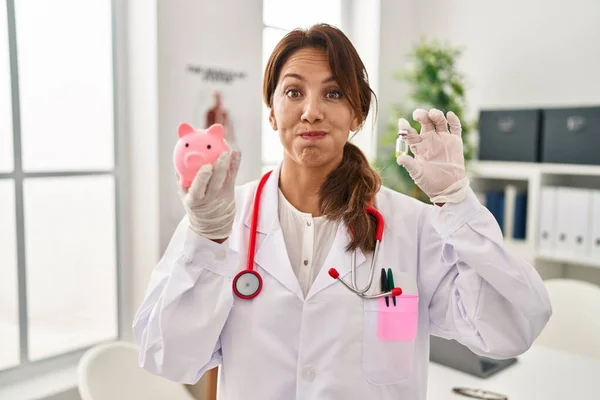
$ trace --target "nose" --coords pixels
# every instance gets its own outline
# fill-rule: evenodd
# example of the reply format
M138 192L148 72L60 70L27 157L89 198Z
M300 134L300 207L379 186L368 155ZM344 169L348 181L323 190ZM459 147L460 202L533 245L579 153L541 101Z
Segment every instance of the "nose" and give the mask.
M313 124L317 122L322 121L324 117L323 106L320 98L307 97L304 105L304 109L301 118L302 122Z

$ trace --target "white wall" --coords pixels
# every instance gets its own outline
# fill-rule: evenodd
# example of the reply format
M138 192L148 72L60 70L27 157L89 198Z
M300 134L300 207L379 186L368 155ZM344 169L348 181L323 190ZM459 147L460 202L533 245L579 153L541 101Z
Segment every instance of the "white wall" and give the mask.
M217 3L210 1L177 0L163 1L135 0L129 3L128 18L129 23L128 38L127 112L130 162L130 206L131 241L130 258L131 266L132 314L136 310L144 296L150 274L162 254L183 211L176 191L172 161L172 151L176 138L176 126L183 121L196 122L189 111L194 108L193 100L171 89L181 84L180 78L185 72L177 69L187 62L200 63L218 66L229 64L238 65L248 73L246 85L252 88L238 101L247 102L242 119L249 122L236 130L237 145L243 152L242 166L238 175L238 183L257 178L261 167L260 141L261 115L261 88L262 0L240 1L224 0Z
M380 53L379 43L380 39L380 14L381 0L346 0L348 5L346 9L348 13L345 17L343 29L353 43L363 62L369 76L369 84L378 97L380 89L379 83ZM364 124L362 129L352 140L365 154L369 160L373 160L376 155L376 147L378 131L378 127L374 112L375 108L373 103L372 111Z
M568 2L560 0L509 0L501 2L484 2L473 0L449 2L434 0L418 1L418 13L421 21L431 27L430 33L443 36L466 49L462 67L472 83L469 99L473 107L544 106L587 104L598 104L600 100L600 75L597 68L600 63L600 46L597 41L600 37L600 3L595 0L572 0Z
M175 187L172 153L176 138L176 126L183 121L195 122L194 117L187 111L194 108L193 99L183 97L171 88L180 84L178 68L186 62L201 63L218 66L227 64L240 65L248 74L246 85L253 87L238 101L247 102L243 117L248 124L236 130L237 146L243 150L242 166L238 175L238 183L257 178L261 167L260 141L261 97L262 0L245 1L225 0L220 2L183 0L170 1L134 0L129 3L128 18L127 124L126 130L129 136L130 176L130 202L131 248L129 252L131 271L132 309L128 311L133 314L143 299L151 272L162 254L183 211Z
M444 40L453 45L463 47L465 51L460 66L470 84L467 94L472 116L482 107L568 106L600 103L600 75L597 70L600 63L600 23L600 2L593 0L507 0L500 2L473 0L421 0L409 2L383 2L382 9L381 79L382 93L388 101L393 96L401 100L403 95L398 85L390 79L390 72L402 67L403 59L394 52L404 49L423 35Z
M125 284L130 283L124 291L131 290L132 309L125 312L126 318L131 319L144 296L150 274L160 256L159 193L158 86L157 57L157 0L130 0L127 12L127 70L126 95L128 100L126 114L128 140L130 183L129 223L131 228L131 247L128 252L131 272Z
M405 55L414 41L416 25L415 17L416 13L416 1L396 1L382 0L380 7L379 80L379 89L378 93L379 103L379 113L377 121L378 136L380 137L386 134L392 115L390 108L393 104L399 104L404 101L406 94L406 89L403 84L393 78L394 73L403 67L406 60Z
M158 13L159 144L160 194L160 250L164 250L183 212L175 185L172 152L177 138L176 127L180 122L185 121L197 125L203 123L202 117L206 104L201 106L198 102L209 97L208 90L218 89L224 92L225 105L233 103L239 106L229 107L229 111L236 114L237 125L235 131L238 146L242 152L242 163L238 176L239 184L258 178L261 171L261 138L262 24L262 0L221 0L217 2L209 0L171 0L159 2ZM202 82L200 77L185 72L188 63L205 67L221 68L246 73L246 77L229 85L215 83L211 85Z

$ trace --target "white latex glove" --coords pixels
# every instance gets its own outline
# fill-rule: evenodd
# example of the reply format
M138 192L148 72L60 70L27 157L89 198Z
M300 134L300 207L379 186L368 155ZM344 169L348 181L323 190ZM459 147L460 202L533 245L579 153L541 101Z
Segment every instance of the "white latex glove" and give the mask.
M461 134L462 130L459 118L451 110L445 117L442 111L433 108L428 112L422 109L418 109L413 112L413 119L421 124L421 133L419 134L412 128L407 120L401 118L398 122L399 129L406 129L408 133L405 138L415 158L403 154L397 158L398 164L404 166L413 180L434 204L447 203L459 203L464 199L469 182L465 174L465 167Z
M227 239L231 233L236 210L235 201L235 182L241 159L241 152L234 150L220 155L213 165L209 164L202 166L197 173L190 187L186 190L180 187L179 192L185 210L188 216L191 230L208 239Z

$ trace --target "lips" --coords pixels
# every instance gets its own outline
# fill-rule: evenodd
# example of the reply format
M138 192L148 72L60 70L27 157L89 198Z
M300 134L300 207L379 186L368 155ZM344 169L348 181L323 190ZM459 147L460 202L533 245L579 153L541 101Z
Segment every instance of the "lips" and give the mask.
M310 132L305 132L299 135L302 137L308 139L314 139L324 137L326 134L326 132L320 131L308 131Z

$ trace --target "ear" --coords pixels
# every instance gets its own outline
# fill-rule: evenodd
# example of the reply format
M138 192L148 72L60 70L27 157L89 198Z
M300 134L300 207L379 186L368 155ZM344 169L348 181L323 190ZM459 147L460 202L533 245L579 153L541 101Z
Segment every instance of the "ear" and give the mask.
M193 132L194 132L194 128L190 125L187 123L181 123L178 128L178 137L181 138Z
M358 128L358 118L354 117L353 118L351 122L350 129L352 132L356 132Z
M277 124L274 115L273 109L272 107L269 111L269 122L271 126L274 131L277 131Z
M213 124L208 128L207 133L210 135L215 136L221 139L223 139L225 135L224 129L223 125L219 124Z

